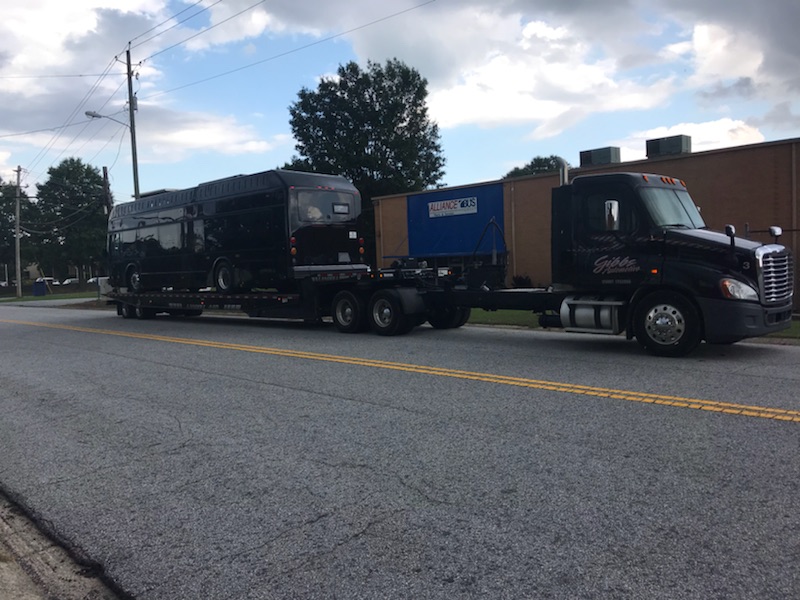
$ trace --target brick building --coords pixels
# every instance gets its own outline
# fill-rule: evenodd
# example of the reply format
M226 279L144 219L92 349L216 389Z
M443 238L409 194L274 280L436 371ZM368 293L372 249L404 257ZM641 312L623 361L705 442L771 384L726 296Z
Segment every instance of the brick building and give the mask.
M508 251L508 283L515 276L528 276L534 285L546 285L551 281L550 246L550 190L559 184L559 174L551 173L482 183L417 193L386 196L374 200L378 263L387 267L397 256L413 256L442 264L469 264L485 225L491 217L496 220ZM796 257L800 230L798 175L800 171L800 139L794 139L701 152L691 152L691 140L685 136L647 141L648 159L621 163L618 148L609 148L581 152L581 166L570 171L569 176L616 171L626 171L667 175L684 180L708 227L722 231L727 223L735 225L738 236L765 242L772 242L766 230L772 225L780 225L785 232L778 242L791 248ZM434 247L414 207L439 198L465 200L493 194L501 198L492 213L466 215L463 219L449 221L440 247ZM479 253L488 259L487 242L485 238ZM795 281L800 261L795 260Z

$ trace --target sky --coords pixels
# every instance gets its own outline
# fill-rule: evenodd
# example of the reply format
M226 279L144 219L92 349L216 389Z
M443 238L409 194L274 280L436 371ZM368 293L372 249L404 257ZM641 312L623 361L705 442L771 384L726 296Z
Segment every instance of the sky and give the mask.
M0 28L0 179L13 183L19 166L24 190L30 197L62 160L75 157L99 169L107 166L115 202L131 200L134 191L126 55L130 51L135 99L134 123L140 191L185 188L216 179L280 167L297 155L288 113L302 88L312 89L344 63L399 59L428 80L428 116L439 125L446 173L440 183L452 186L495 180L537 156L559 155L577 167L581 150L619 146L623 162L646 158L646 140L675 135L690 135L693 152L800 137L800 0L614 0L236 0L28 0L4 4ZM87 118L87 110L104 116Z

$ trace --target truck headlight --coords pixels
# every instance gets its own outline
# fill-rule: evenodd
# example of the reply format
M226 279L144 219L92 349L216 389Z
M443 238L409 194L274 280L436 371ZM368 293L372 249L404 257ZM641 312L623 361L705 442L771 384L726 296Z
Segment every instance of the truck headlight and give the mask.
M754 288L738 280L732 279L723 279L720 283L721 290L724 297L731 299L757 301L759 300L758 293Z

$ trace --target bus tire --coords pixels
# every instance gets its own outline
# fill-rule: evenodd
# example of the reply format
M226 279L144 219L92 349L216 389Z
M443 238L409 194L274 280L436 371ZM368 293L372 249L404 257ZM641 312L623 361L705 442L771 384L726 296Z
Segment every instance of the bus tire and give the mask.
M131 292L138 293L142 291L142 281L140 269L137 265L132 264L127 267L125 280L129 291Z
M406 333L412 329L414 324L404 312L399 295L393 290L379 290L372 295L369 304L368 317L370 326L375 333L384 336L400 335Z
M130 304L122 303L119 306L119 315L127 319L133 318L133 308Z
M231 293L234 289L234 271L230 262L226 260L220 260L215 267L213 280L217 293Z
M643 298L635 309L633 326L637 341L647 350L656 356L677 357L684 356L696 348L702 337L702 326L698 311L690 301L681 294L670 291L657 291Z
M331 311L332 318L335 326L338 331L344 333L356 333L364 331L368 327L365 302L362 298L353 292L348 290L342 290L335 295L332 302Z

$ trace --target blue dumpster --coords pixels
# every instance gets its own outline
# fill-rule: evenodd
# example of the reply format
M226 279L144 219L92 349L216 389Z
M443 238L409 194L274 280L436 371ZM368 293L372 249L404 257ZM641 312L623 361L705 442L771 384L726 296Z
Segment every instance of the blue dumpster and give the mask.
M43 279L42 281L35 281L33 284L33 296L45 296L47 292L46 283Z

